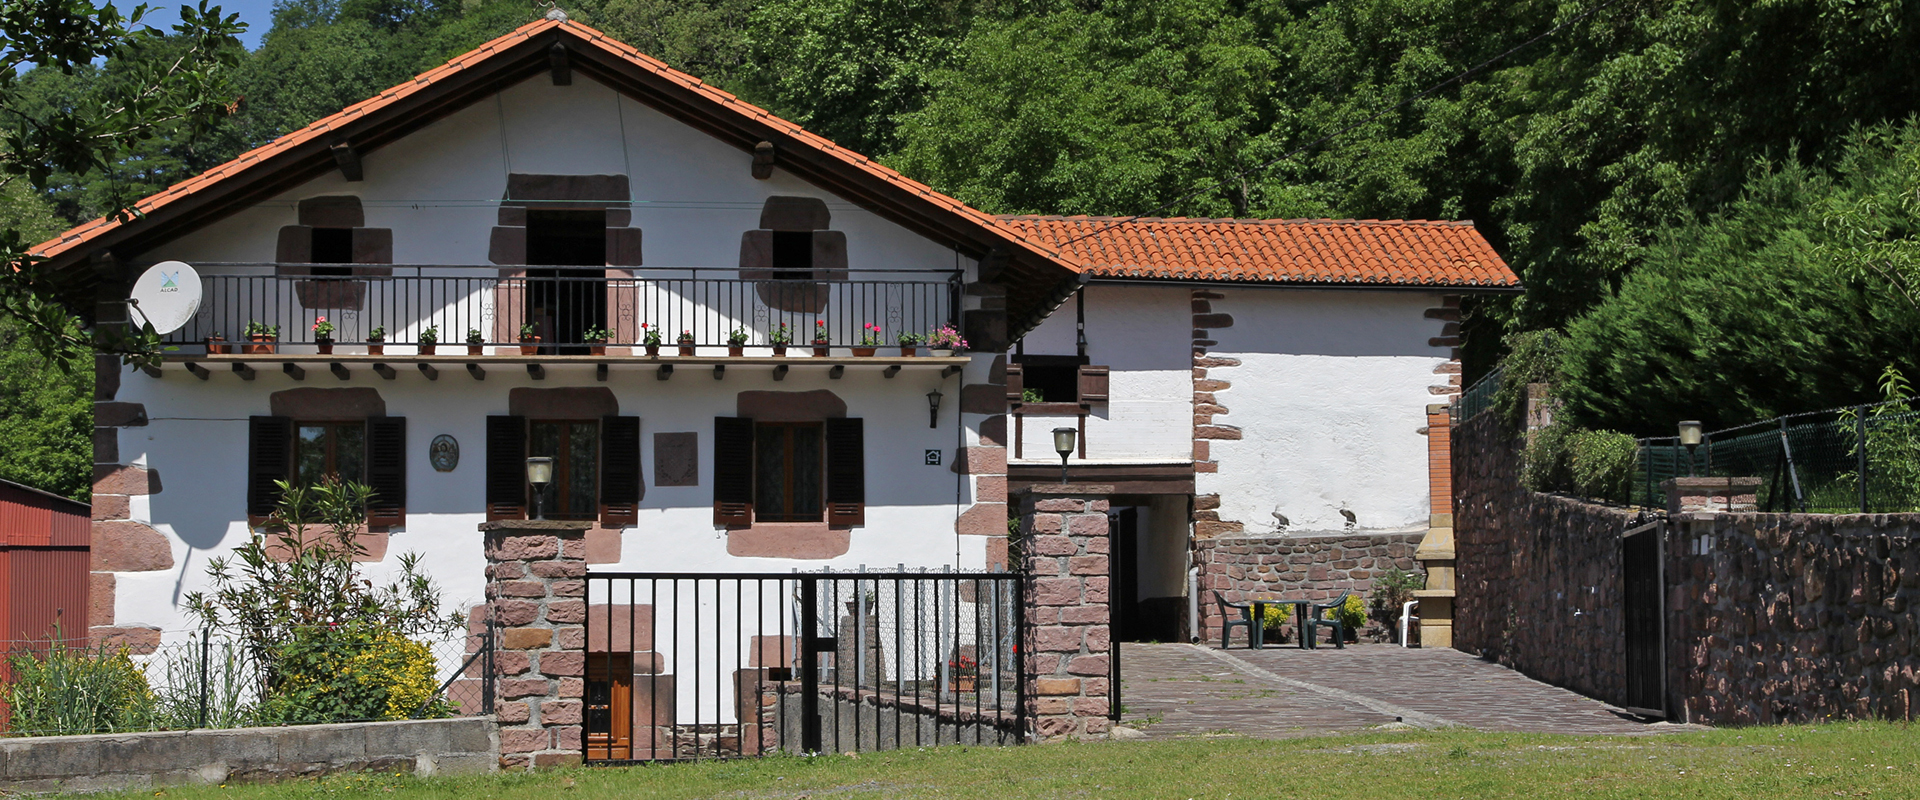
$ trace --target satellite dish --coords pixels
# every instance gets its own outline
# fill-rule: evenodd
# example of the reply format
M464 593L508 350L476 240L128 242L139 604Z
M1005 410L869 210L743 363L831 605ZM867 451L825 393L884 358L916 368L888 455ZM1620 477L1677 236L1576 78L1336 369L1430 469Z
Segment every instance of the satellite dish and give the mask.
M168 334L180 329L195 316L202 299L202 284L196 272L189 264L178 261L166 261L153 265L141 275L132 288L130 304L141 320L151 325L157 334Z

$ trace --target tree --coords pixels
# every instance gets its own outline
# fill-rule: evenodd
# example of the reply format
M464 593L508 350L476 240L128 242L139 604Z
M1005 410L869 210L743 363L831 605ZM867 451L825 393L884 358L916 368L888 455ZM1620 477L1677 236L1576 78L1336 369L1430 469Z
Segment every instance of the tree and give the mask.
M0 149L0 186L21 179L42 190L55 173L116 175L128 171L143 142L200 134L232 109L224 80L238 60L238 15L221 16L218 6L183 7L171 35L140 23L145 5L124 16L111 3L97 8L88 0L27 0L0 8L0 109L5 109L4 149ZM62 282L27 252L38 241L16 226L0 230L0 316L10 317L23 341L62 364L66 355L98 349L122 354L138 363L151 363L159 354L158 338L150 330L126 332L107 327L85 331L60 301ZM20 70L29 65L67 75L90 75L92 79L77 82L78 91L54 103L38 102L24 90ZM125 218L142 191L133 182L110 181L104 204ZM101 58L109 65L97 71L91 64Z
M89 500L92 477L92 411L93 373L85 358L70 356L65 364L52 363L52 357L34 348L9 319L0 319L0 477L84 502ZM0 187L0 228L19 231L24 238L37 242L57 234L64 225L49 204L34 194L23 180Z

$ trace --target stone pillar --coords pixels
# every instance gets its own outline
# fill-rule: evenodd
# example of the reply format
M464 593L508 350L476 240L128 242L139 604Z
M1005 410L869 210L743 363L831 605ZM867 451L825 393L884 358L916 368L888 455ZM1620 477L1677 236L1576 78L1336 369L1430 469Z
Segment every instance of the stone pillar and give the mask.
M1453 517L1453 483L1451 433L1451 408L1446 404L1433 404L1426 407L1429 448L1430 520L1428 532L1415 552L1415 559L1421 562L1426 579L1424 588L1413 593L1418 600L1419 632L1421 647L1452 647L1453 604L1456 593Z
M485 535L488 613L496 624L496 708L502 768L514 769L579 764L582 758L586 601L586 532L594 524L586 521L507 520L482 523L479 528Z
M1037 485L1020 491L1022 553L1027 580L1026 627L1021 664L1026 673L1032 731L1041 742L1086 736L1103 736L1110 731L1109 680L1110 633L1108 496L1114 490L1110 485Z
M1670 515L1752 512L1757 511L1757 491L1763 480L1755 477L1682 477L1661 482L1660 487L1667 499L1667 510Z

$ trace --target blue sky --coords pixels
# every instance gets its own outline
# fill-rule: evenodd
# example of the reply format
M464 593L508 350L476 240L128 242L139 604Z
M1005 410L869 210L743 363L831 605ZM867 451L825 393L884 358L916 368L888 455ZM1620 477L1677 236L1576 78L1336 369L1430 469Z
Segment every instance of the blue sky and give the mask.
M248 30L239 37L248 49L257 49L263 36L271 25L273 0L209 0L220 6L223 14L238 13L241 21L248 24ZM159 0L148 0L153 7L146 18L146 23L165 30L178 21L179 2L163 2ZM138 5L138 0L116 0L115 5L125 12Z

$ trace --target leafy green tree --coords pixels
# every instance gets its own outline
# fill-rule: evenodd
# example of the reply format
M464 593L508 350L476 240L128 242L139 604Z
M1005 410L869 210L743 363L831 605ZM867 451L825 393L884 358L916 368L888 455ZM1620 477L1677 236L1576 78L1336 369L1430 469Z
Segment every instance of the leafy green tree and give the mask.
M21 335L13 321L0 318L0 477L82 501L89 501L92 475L92 407L93 373L87 359L70 354L50 356L33 346L29 337ZM15 181L0 188L0 228L17 231L25 239L37 242L57 234L65 225L49 204L33 193L25 181ZM54 362L55 357L67 359L65 363Z

